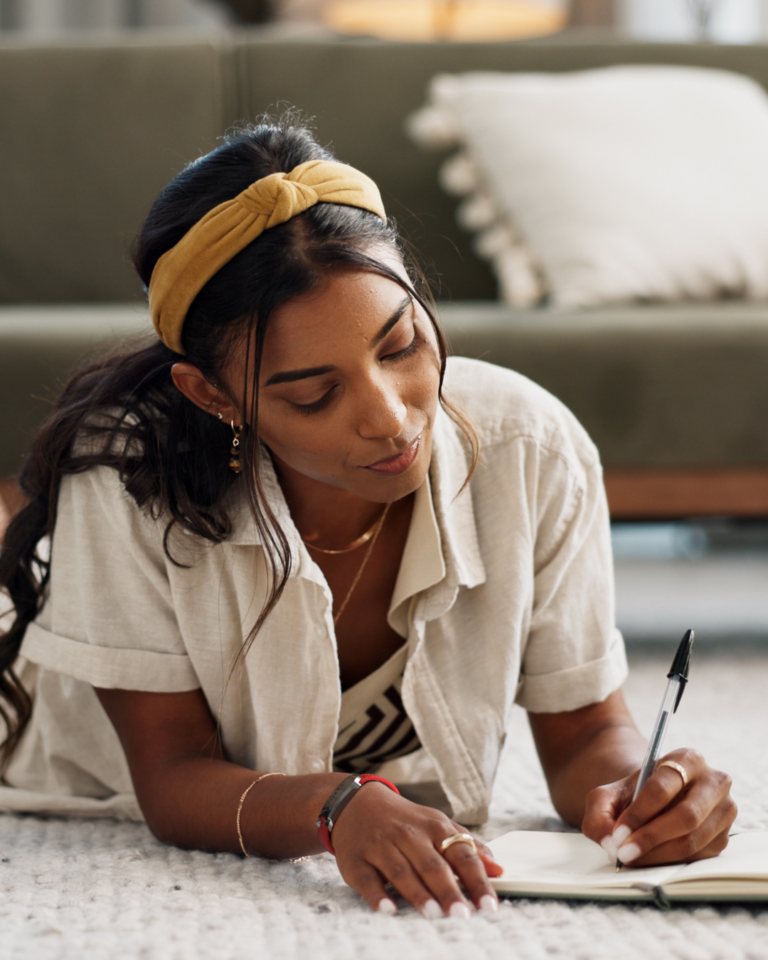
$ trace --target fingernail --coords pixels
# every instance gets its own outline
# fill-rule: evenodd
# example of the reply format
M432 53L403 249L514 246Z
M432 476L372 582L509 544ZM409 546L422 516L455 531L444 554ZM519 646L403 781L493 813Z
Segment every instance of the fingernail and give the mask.
M612 837L607 835L600 843L601 847L603 848L611 862L615 861L617 858L617 848Z
M496 913L499 908L498 902L496 898L489 894L485 894L480 898L479 907L481 911L489 913Z
M390 915L395 913L397 909L395 904L390 898L383 898L378 902L377 911L386 914Z
M451 906L449 910L449 916L454 918L467 919L471 918L469 909L465 903L456 900Z
M631 843L621 846L617 851L617 858L623 863L628 863L635 859L640 855L641 851L639 847L636 843Z
M630 835L632 831L627 825L621 825L614 830L611 838L617 850L618 850Z
M421 912L424 917L430 920L438 919L443 917L443 912L438 902L433 899L429 899L421 908Z

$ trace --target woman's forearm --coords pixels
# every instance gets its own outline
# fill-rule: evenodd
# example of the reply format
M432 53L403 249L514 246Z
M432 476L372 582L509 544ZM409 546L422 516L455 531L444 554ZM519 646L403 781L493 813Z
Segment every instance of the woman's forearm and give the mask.
M569 712L529 714L530 725L555 808L568 823L580 827L584 814L587 795L596 787L613 782L628 775L641 766L647 744L635 726L619 689L601 702Z
M596 787L610 783L627 776L641 766L647 743L633 726L608 726L577 752L555 773L549 779L550 796L557 811L564 820L573 826L580 827L584 816L587 794Z
M181 847L242 853L237 832L237 810L244 791L262 774L227 761L215 722L201 690L166 694L96 688L97 696L115 728L125 752L138 800L151 831L161 840ZM323 851L314 826L323 805L345 774L324 773L301 776L266 776L250 790L242 805L241 828L247 852L280 859Z
M242 804L240 825L245 847L250 854L274 858L287 858L323 852L315 826L318 815L325 801L345 775L337 773L291 776L271 775L259 780L262 774L217 758L190 757L170 764L137 787L137 795L149 827L158 839L180 847L213 851L242 852L237 831L237 810L244 791L257 780Z

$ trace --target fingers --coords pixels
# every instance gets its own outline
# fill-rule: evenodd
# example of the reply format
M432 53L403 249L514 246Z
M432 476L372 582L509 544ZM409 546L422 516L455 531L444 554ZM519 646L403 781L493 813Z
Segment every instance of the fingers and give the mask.
M669 766L659 767L649 779L638 796L618 818L612 834L603 844L610 856L614 853L623 863L641 866L672 862L685 862L717 854L724 847L723 834L727 843L727 833L736 816L737 808L729 793L731 781L727 775L708 766L696 751L686 750L673 752L668 756L685 769L688 779L687 787L680 773Z
M428 919L437 919L444 916L470 918L469 900L479 911L494 912L498 909L498 899L489 882L486 861L498 876L502 871L486 847L479 844L477 854L468 842L455 842L442 855L438 847L447 834L444 826L434 838L424 833L404 829L398 843L370 853L368 861L356 860L350 864L340 860L339 865L343 878L363 896L372 908L384 912L394 912L395 905L387 895L385 886L387 882ZM464 831L456 827L452 833ZM461 883L467 895L462 892Z
M480 844L476 853L470 844L465 842L460 842L451 845L445 852L444 858L454 872L460 879L466 893L477 909L489 912L495 912L498 908L498 899L489 881L485 863L485 859L490 857L490 852L485 847L481 853ZM491 862L500 873L502 868L491 859Z
M369 904L376 910L386 897L387 883L426 916L432 918L443 916L466 917L470 916L470 901L478 910L495 911L498 907L498 900L489 880L489 872L498 877L502 871L493 859L489 849L481 844L475 852L474 843L456 841L443 852L440 848L444 840L464 833L464 829L436 810L413 803L385 789L377 792L375 783L358 794L333 827L333 840L340 872L347 883L360 892ZM380 909L390 913L394 904L385 904Z
M691 862L718 856L727 846L729 839L729 826L718 833L715 828L708 824L702 828L685 836L658 845L644 855L641 855L626 865L635 867L653 866L670 863Z
M611 838L621 812L631 803L636 776L593 789L586 797L585 815L582 824L582 832L590 839L599 844L604 845L604 841Z
M478 855L484 865L487 876L493 878L497 878L502 876L504 871L501 865L494 858L489 848L483 843L476 841Z
M406 846L406 853L394 846L390 846L376 856L373 863L362 863L347 871L342 870L343 878L361 894L375 910L386 895L383 880L389 882L399 894L430 920L446 916L470 917L468 902L461 892L452 869L434 846L427 842L419 845L416 850Z
M628 836L617 850L617 856L622 862L640 866L673 862L688 862L706 856L714 856L723 849L724 845L712 852L712 845L717 846L718 838L725 835L726 839L737 812L736 804L729 795L708 810L706 805L698 800L697 794L702 792L694 789L668 811Z
M361 862L344 878L346 882L360 893L374 911L390 914L395 913L397 908L394 902L387 894L384 882L379 872L365 862Z
M702 756L696 750L676 751L665 759L673 759L686 770L688 777L687 789L679 772L668 766L658 767L649 778L638 796L618 818L617 827L624 826L631 833L660 814L679 795L704 778L708 768Z
M344 879L361 893L374 910L386 895L382 879L387 880L399 894L429 919L436 919L449 912L455 902L462 908L459 912L469 914L468 907L458 888L451 872L443 858L434 850L434 857L423 857L418 873L407 857L395 847L391 847L373 864L365 863L359 870L355 868L350 874L343 873Z

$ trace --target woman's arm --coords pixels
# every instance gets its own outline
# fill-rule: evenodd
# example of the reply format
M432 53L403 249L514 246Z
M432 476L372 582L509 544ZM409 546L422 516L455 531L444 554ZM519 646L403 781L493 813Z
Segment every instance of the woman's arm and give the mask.
M607 850L613 858L619 845L623 847L621 860L637 865L694 860L717 855L727 845L728 831L738 811L730 793L730 777L709 767L695 750L678 750L666 755L685 767L690 782L685 787L679 773L668 767L660 768L651 776L635 802L631 802L635 783L647 746L630 717L620 690L602 702L574 711L559 713L529 713L530 724L554 805L561 816Z
M161 693L99 689L95 691L117 732L126 755L137 797L150 829L161 840L181 847L241 853L236 824L237 808L243 792L260 774L227 761L203 692ZM487 849L478 843L478 856L464 843L453 844L443 857L437 850L442 840L463 829L440 812L405 800L380 783L367 783L342 812L332 834L341 876L374 907L390 912L395 908L384 887L387 881L427 916L468 914L467 901L456 880L458 874L471 901L479 908L492 909L497 901L487 877L501 874ZM246 848L254 855L284 858L323 853L315 824L325 801L346 775L337 772L296 776L270 776L251 789L242 808L241 827Z
M149 826L158 839L180 847L241 853L236 826L236 813L241 794L260 774L229 762L224 755L214 721L202 691L166 693L97 689L97 695L119 736L128 761L137 798ZM250 793L241 813L241 827L249 852L279 859L323 852L323 848L313 827L322 804L345 775L332 773L290 778L291 801L287 806L273 801L286 790L278 777L267 778Z

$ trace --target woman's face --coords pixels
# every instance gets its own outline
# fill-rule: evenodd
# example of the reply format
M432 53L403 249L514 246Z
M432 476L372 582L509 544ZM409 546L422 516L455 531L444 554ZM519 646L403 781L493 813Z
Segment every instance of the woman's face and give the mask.
M432 445L432 430L438 402L440 360L436 337L426 311L395 282L377 273L353 267L336 268L319 287L282 305L271 317L265 339L259 388L259 436L272 452L281 480L293 472L375 502L390 502L410 494L421 485L429 467ZM402 265L389 259L387 263L405 277Z

